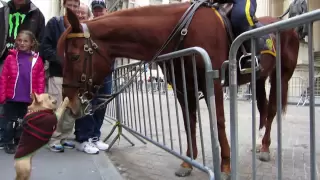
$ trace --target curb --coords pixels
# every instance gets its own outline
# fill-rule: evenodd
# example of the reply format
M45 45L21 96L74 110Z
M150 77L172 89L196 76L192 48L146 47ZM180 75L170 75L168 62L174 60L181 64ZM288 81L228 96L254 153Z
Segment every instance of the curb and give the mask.
M100 152L99 155L92 156L92 157L94 164L99 172L102 180L123 180L125 179L120 175L120 173L114 165L106 153L107 152Z

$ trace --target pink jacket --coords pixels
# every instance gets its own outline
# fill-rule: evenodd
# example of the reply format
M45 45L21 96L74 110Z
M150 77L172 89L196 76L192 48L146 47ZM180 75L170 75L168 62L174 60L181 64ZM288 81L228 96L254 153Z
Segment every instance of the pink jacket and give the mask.
M4 63L0 79L0 103L2 104L4 103L6 99L10 99L14 98L16 85L19 72L18 62L17 59L18 55L18 51L13 49L14 50L10 50L8 55ZM34 53L34 56L32 60L32 68L30 76L31 76L31 92L39 94L44 93L45 87L45 78L44 65L42 59L39 55L39 53Z

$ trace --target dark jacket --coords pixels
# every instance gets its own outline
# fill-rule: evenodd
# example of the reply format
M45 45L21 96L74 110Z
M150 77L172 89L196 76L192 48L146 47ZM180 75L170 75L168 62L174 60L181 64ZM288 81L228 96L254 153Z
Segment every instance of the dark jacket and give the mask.
M29 9L23 22L19 27L18 31L23 30L28 30L34 33L39 43L41 43L42 37L44 32L45 24L45 19L41 11L29 0L27 0L27 6L29 6ZM14 2L10 1L7 3L1 0L0 1L0 53L0 65L5 58L7 50L6 47L6 43L8 35L9 27L9 22L10 6L12 7Z
M61 60L57 55L57 44L59 39L61 35L65 30L63 16L59 17L54 17L50 19L47 23L42 41L42 43L40 47L40 53L44 59L49 61L49 73L50 77L62 77L62 71Z

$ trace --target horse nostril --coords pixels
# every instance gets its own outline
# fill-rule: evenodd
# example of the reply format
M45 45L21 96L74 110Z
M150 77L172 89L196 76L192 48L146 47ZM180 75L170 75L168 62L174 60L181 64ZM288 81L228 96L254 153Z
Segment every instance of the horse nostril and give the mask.
M57 100L55 100L54 99L53 104L57 104Z

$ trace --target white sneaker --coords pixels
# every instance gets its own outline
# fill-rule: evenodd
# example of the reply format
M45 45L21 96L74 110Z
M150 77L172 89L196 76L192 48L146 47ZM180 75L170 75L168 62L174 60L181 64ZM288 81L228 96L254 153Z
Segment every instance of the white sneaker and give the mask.
M108 149L109 147L109 145L105 143L104 142L99 140L97 137L92 137L94 138L90 138L89 141L93 142L94 145L100 150L104 151Z
M79 144L77 147L78 150L84 152L88 154L98 154L99 152L99 150L93 143L91 139L88 139L90 140Z
M93 142L98 149L104 151L108 149L109 147L109 145L105 143L104 142L99 140L100 141L97 141Z

